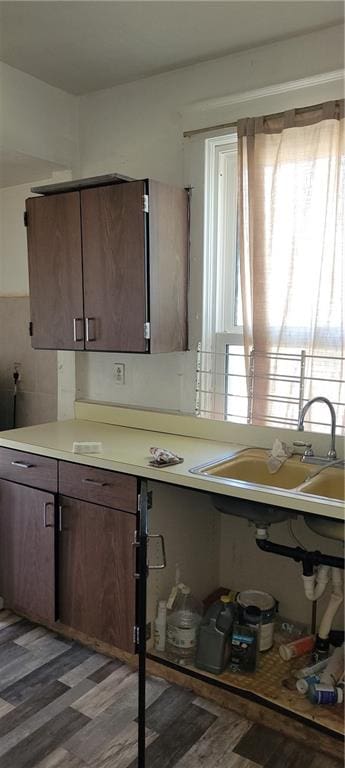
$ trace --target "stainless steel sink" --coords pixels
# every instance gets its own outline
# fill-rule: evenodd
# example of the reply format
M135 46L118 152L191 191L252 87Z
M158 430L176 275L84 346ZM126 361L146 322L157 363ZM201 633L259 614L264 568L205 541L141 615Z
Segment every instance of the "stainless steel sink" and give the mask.
M275 473L270 473L267 465L269 454L267 450L259 448L251 448L242 450L232 456L191 469L190 471L196 474L240 481L253 484L283 489L294 489L309 477L311 470L309 466L301 462L299 456L294 456L286 460L280 469Z

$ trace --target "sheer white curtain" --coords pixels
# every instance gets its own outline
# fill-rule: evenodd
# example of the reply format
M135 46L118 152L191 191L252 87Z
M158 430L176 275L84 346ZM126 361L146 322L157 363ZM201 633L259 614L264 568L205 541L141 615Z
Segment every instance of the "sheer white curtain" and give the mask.
M267 361L267 356L273 353L297 353L302 349L306 351L304 401L318 395L325 395L336 404L337 423L344 427L345 369L345 318L344 303L345 281L344 243L345 233L345 167L344 100L275 116L243 120L239 124L239 242L245 346L246 352L253 346L256 354L253 394L253 423L263 423L282 418L295 420L298 413L298 392L294 376L299 377L300 361L294 359L278 362L273 357ZM310 417L318 423L316 429L328 428L329 416L323 406L314 405Z

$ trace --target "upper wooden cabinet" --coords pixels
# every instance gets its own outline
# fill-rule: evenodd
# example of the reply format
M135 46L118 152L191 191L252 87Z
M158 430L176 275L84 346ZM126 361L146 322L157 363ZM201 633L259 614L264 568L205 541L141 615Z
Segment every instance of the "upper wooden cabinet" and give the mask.
M29 198L26 202L31 316L32 347L40 348L130 352L169 352L187 349L188 196L186 191L149 180L99 186Z

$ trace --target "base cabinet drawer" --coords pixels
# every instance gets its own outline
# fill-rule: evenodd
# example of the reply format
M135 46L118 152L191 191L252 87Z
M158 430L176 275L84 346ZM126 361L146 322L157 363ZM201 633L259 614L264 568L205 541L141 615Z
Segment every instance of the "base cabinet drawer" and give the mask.
M23 484L31 487L40 488L55 493L57 492L57 460L47 457L15 450L4 447L0 447L0 478Z
M134 547L136 519L133 515L120 511L62 496L59 500L59 605L58 617L61 622L90 636L111 644L130 653L134 653L133 632L135 621L135 603L136 583L134 573Z
M133 476L102 469L69 462L59 462L59 490L60 494L129 512L136 514L138 501L137 478Z
M0 594L5 600L6 605L15 611L49 623L55 620L55 498L53 494L30 488L11 482L0 480Z

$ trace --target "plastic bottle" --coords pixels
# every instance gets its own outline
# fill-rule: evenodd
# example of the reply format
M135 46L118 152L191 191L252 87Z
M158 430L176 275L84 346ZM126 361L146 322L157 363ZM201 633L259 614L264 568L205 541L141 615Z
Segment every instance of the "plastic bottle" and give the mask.
M221 598L211 605L201 623L199 634L195 663L198 668L204 669L215 674L219 674L224 671L230 655L230 637L235 614L236 608L229 595L219 597Z
M158 651L165 651L166 639L167 608L167 604L165 600L161 600L158 604L157 616L154 623L154 637L155 649Z
M202 607L192 594L190 588L183 584L179 584L173 590L168 602L167 626L166 633L166 651L169 656L177 660L183 660L188 663L194 660L197 645L198 631L202 616Z
M314 675L321 673L325 668L327 666L328 660L324 660L320 661L315 664L309 665L305 667L294 672L294 676L297 678L305 678L309 676Z
M234 624L232 636L230 669L235 672L255 672L257 668L259 652L260 640L261 612L257 606L248 606L242 612L242 620Z
M323 684L330 685L331 686L336 684L344 673L344 645L335 649L332 654L327 663L327 664L320 677L320 682Z
M244 624L235 623L233 628L231 650L230 670L234 672L255 672L256 668L258 652L257 639L257 634L256 629Z
M319 684L315 684L317 685L312 685L309 689L308 696L312 704L330 705L335 704L341 704L343 701L343 691L341 687L330 686Z
M315 643L315 636L305 636L307 637L302 637L290 643L279 647L279 653L281 657L284 661L288 661L292 658L301 656L310 652L313 650Z
M296 684L296 688L298 692L302 695L306 695L309 691L310 687L320 683L320 675L310 675L303 678L297 679Z

